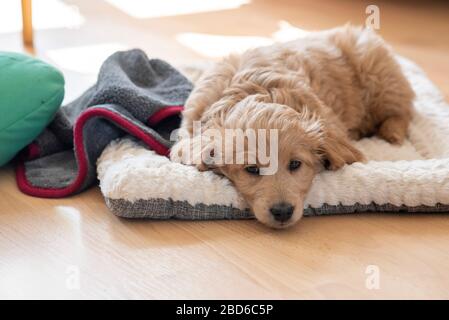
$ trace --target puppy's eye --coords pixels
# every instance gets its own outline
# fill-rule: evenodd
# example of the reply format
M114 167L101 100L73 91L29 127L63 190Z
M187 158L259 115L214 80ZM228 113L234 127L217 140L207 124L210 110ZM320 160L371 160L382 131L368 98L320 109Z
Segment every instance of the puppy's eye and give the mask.
M326 170L330 170L330 165L331 167L330 161L328 159L324 159L323 161L323 165Z
M258 167L256 166L249 166L245 167L245 170L249 173L253 175L259 175L260 173L260 171Z
M301 164L301 161L297 160L294 160L290 161L289 165L289 169L290 171L294 171L300 168Z

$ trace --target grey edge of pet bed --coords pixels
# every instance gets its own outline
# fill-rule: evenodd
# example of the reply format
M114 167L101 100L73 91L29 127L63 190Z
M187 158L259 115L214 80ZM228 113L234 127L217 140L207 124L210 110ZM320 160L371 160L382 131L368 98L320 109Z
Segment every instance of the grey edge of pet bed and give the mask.
M414 105L415 115L409 129L409 139L401 146L393 146L376 138L363 139L355 143L367 156L369 163L356 163L335 172L324 171L316 177L306 200L305 215L320 215L364 212L449 212L449 107L441 94L419 67L406 59L397 58L417 95ZM143 143L132 139L125 138L113 142L106 148L98 162L98 175L101 189L110 210L118 216L128 218L173 219L244 219L253 217L243 200L237 193L229 181L210 172L198 172L195 168L171 162L166 158L147 149Z

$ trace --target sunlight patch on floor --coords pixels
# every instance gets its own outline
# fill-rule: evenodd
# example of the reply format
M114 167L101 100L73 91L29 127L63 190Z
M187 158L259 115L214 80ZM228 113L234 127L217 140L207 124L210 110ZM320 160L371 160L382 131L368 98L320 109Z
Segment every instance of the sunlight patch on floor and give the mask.
M278 42L284 42L303 37L310 33L309 31L293 26L286 21L279 21L278 28L270 37L248 36L237 36L217 35L198 33L183 33L176 35L176 40L183 45L200 54L206 57L215 58L222 57L234 53L240 53L251 48L269 45Z
M83 24L85 20L76 6L66 4L60 0L32 0L33 22L33 26L35 30L62 28L74 28L79 27ZM0 33L10 33L22 31L22 24L21 1L17 0L0 0Z
M59 216L63 217L69 221L74 223L79 226L81 220L80 211L74 207L66 206L59 205L54 208L56 212Z
M195 33L183 33L176 36L176 40L183 45L204 56L211 57L218 57L225 56L231 53L244 51L251 48L268 45L272 43L271 39L263 37L233 36L228 36L214 35Z
M182 15L199 13L224 10L234 9L250 2L249 0L180 0L104 0L132 17L141 19L158 17Z
M102 44L99 44L75 47L50 50L46 52L46 54L51 62L63 69L73 71L84 74L97 74L100 68L105 59L115 52L118 51L126 50L128 46L118 43L106 43Z
M59 205L54 207L55 212L58 217L64 222L64 231L66 235L71 237L72 243L76 243L78 245L82 245L82 219L81 212L77 209L70 206Z
M288 22L284 20L281 21L279 21L278 26L278 30L272 34L271 38L275 41L280 42L284 42L289 41L300 38L306 36L312 32L310 31L296 27L292 25Z

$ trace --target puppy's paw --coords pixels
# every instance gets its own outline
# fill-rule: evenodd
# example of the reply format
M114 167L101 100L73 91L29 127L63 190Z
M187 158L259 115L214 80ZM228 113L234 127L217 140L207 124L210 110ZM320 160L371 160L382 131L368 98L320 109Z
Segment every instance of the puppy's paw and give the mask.
M213 160L214 154L214 149L207 145L201 148L201 136L196 136L198 137L183 139L179 140L170 150L170 161L177 162L186 165L194 166L200 171L205 171L210 170L215 168Z
M177 142L179 143L174 144L171 149L170 152L170 160L174 162L180 163L184 163L183 158L183 146L182 142Z
M379 128L377 135L381 138L390 143L399 145L403 143L406 137L407 133L408 121L400 117L392 117L387 119L383 122Z
M382 129L384 128L382 127L381 127L378 133L379 137L388 142L392 144L399 145L400 145L404 142L405 138L405 134L399 130Z

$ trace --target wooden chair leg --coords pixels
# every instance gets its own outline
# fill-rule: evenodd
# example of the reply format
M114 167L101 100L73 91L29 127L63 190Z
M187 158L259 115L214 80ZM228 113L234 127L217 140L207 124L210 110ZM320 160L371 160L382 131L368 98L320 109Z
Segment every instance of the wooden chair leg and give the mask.
M32 5L31 0L23 0L21 1L22 5L22 9L23 31L23 42L25 47L32 50L33 48L33 36L32 15Z

